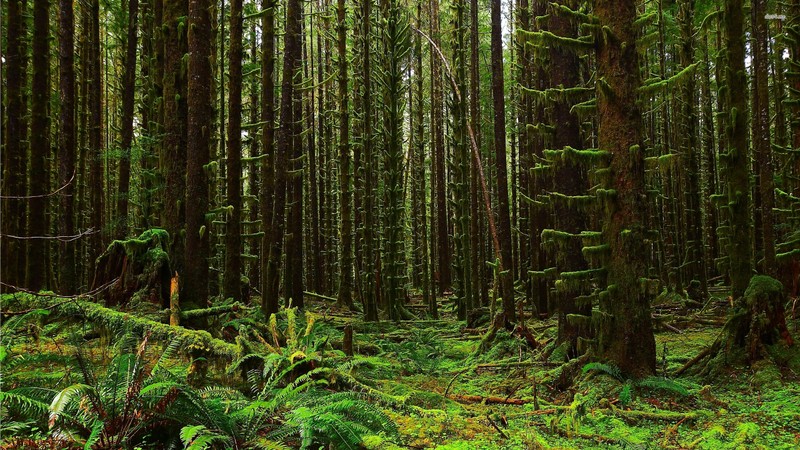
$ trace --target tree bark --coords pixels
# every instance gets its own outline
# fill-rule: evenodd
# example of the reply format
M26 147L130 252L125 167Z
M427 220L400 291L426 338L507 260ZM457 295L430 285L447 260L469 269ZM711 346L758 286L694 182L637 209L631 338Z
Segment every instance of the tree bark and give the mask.
M645 227L640 215L645 211L644 198L644 156L640 144L641 117L637 104L637 91L640 85L638 59L636 45L636 2L632 0L604 0L596 3L595 10L601 26L609 28L609 38L597 40L597 103L599 130L598 134L599 148L611 153L610 182L603 198L606 213L603 226L603 236L610 249L610 255L606 266L608 286L600 298L600 310L596 317L599 356L612 362L624 373L634 376L645 376L655 373L656 354L647 289L643 288L643 277L647 276L647 263L645 241Z
M58 176L60 185L65 187L60 196L58 215L60 217L58 231L60 235L70 236L75 234L74 200L75 186L73 178L75 174L76 129L75 124L75 84L74 61L74 13L72 0L60 0L59 25L59 88L60 102L59 123ZM61 241L59 245L59 291L63 294L73 294L77 290L75 243Z
M209 168L213 110L212 104L211 31L211 0L190 0L188 22L189 68L187 110L188 123L187 130L186 199L186 245L184 274L181 278L181 301L182 305L205 306L208 301L210 224L205 220L209 202Z
M504 315L507 322L512 323L516 321L516 313L512 273L512 261L511 228L508 189L508 181L506 151L506 136L503 56L501 18L501 0L492 0L491 20L492 24L491 40L492 66L492 92L494 111L494 142L496 158L495 163L497 177L498 201L498 236L500 243L500 284Z
M241 128L242 118L242 73L243 33L242 0L231 0L230 9L230 29L228 109L226 190L228 206L233 209L227 215L225 235L225 267L223 285L223 293L225 298L232 298L237 301L242 298L242 285L241 281L242 267L242 242L241 238L242 226L242 189L241 182L242 162L241 158L242 150Z
M129 228L129 197L131 162L131 148L133 140L133 127L135 94L136 63L138 23L138 0L128 0L128 24L122 94L122 121L121 140L122 154L119 166L117 212L118 216L115 236L122 239L127 235Z

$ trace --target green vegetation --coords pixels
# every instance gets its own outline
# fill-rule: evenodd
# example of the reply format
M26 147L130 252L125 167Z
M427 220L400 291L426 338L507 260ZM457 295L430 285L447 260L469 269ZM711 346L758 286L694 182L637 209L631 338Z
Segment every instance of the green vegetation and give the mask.
M0 355L3 370L1 448L160 448L167 445L192 449L255 448L436 448L440 449L597 448L796 448L800 431L800 408L795 400L800 391L798 350L779 342L769 346L770 362L748 366L741 364L718 371L713 378L672 374L713 342L722 328L697 323L710 314L718 314L725 300L716 298L704 309L690 314L686 322L673 321L678 330L657 331L658 375L640 379L629 378L612 365L594 362L576 366L554 343L555 321L527 322L540 345L532 349L518 333L499 330L489 350L475 357L481 336L470 331L445 308L443 320L372 324L335 309L332 303L307 302L307 310L286 309L264 321L258 308L228 309L214 317L209 349L200 356L193 349L199 332L160 323L168 318L160 311L135 310L114 311L84 300L14 294L3 296L4 319ZM349 358L341 351L344 325L353 326L355 355ZM657 309L683 308L681 296L662 295ZM192 372L200 366L195 358L205 360L206 372L199 382ZM571 389L557 388L567 372L575 375ZM794 337L800 321L788 323Z

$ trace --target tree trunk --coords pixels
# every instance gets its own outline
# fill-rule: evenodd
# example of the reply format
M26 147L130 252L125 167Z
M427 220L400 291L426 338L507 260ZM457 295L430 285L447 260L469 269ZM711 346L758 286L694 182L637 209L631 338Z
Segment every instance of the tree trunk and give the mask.
M210 224L206 220L209 201L209 178L207 174L210 155L213 109L212 105L211 30L211 0L190 0L188 21L189 67L187 108L188 116L187 137L186 194L186 235L185 270L181 280L181 301L182 305L205 306L208 301Z
M46 194L49 189L50 172L45 169L48 165L46 160L50 154L50 120L48 112L50 89L50 55L49 40L50 36L49 9L49 0L34 0L33 21L33 75L31 91L32 95L30 144L31 148L30 177L31 183L30 190L31 196L40 196ZM47 243L42 240L34 240L29 243L27 263L27 288L33 291L38 291L46 286L47 264ZM33 197L29 203L29 222L28 233L32 236L45 236L49 231L49 217L46 213L48 201L46 197Z
M2 193L15 198L2 198L2 229L0 235L2 239L2 280L4 285L0 287L0 292L14 291L11 286L22 288L25 281L25 273L27 250L27 243L24 238L27 234L26 220L28 203L24 198L27 194L27 182L28 151L25 145L27 138L27 107L25 103L27 60L27 46L26 42L27 26L24 18L27 2L23 0L9 0L8 5L7 44L3 65L6 70L6 108L3 117L6 127L3 134L5 139L2 160L3 168Z
M763 257L762 273L772 276L776 276L776 268L775 227L773 210L775 202L774 183L774 174L772 156L771 140L769 81L769 65L768 44L770 39L765 16L767 12L766 0L753 0L751 6L752 29L753 69L753 98L752 113L754 149L758 169L759 181L758 190L761 202L760 218L761 218Z
M725 93L727 110L726 131L726 138L728 149L724 156L728 181L728 211L730 219L730 229L728 258L733 297L738 298L744 294L752 274L752 243L750 207L750 167L747 122L747 103L746 96L741 94L747 90L745 60L743 0L725 0L725 27L727 62L725 69Z
M127 235L129 228L129 196L131 161L131 149L133 138L133 127L135 94L136 63L138 20L138 0L128 0L128 24L124 75L122 91L122 120L121 141L122 153L119 168L117 212L118 216L115 237L123 238Z
M187 50L187 34L186 17L188 13L188 0L165 0L163 4L163 24L161 28L164 47L163 58L163 102L164 134L161 159L162 175L165 184L164 195L164 224L172 239L171 252L173 270L183 274L184 262L186 182L187 152L187 90L186 70L183 57ZM186 279L181 285L181 290L186 284Z
M611 154L610 181L602 198L606 213L603 228L603 237L611 252L606 266L608 286L600 298L600 310L597 315L598 343L599 356L612 362L624 373L634 376L645 376L655 373L656 354L648 295L641 278L647 276L647 264L645 240L646 229L640 215L645 211L644 198L644 156L640 144L641 118L637 104L637 91L640 85L638 59L636 44L636 2L631 0L604 0L596 4L595 12L602 27L608 27L611 38L597 40L597 104L599 128L598 136L599 148Z
M338 305L353 309L352 293L353 289L353 243L352 239L353 227L351 163L349 136L349 129L350 123L349 116L348 69L346 46L346 17L345 0L338 0L337 9L338 33L339 81L340 122L339 151L339 175L341 194L340 198L341 218L341 228L340 281L339 286Z
M498 236L500 243L500 284L504 315L507 322L512 323L516 321L516 316L512 272L512 265L511 228L509 206L506 146L504 79L501 16L501 0L492 0L491 20L492 24L491 40L492 66L492 92L494 111L494 142L496 157L495 165L497 177L498 199Z
M262 178L260 202L263 235L261 245L260 269L261 273L261 309L265 316L278 311L278 291L277 266L271 269L272 261L272 251L276 238L279 252L282 237L273 228L276 213L275 205L278 197L276 189L276 176L275 163L277 159L274 150L274 130L275 108L274 101L275 27L274 8L276 4L274 0L263 0L262 7L265 11L262 23L263 34L262 41L261 91L262 135ZM283 217L283 208L280 213ZM283 202L286 197L281 197Z
M59 185L65 187L60 196L58 213L59 221L58 233L63 236L71 236L75 234L74 198L75 188L75 153L76 149L75 106L74 40L74 13L72 0L60 0L59 25L59 93L60 97L58 158L59 164ZM77 288L75 242L59 241L59 290L61 294L74 294Z
M242 163L241 159L242 149L241 131L242 115L242 60L243 48L242 44L243 34L242 0L231 0L230 13L229 85L229 92L227 152L226 189L228 206L233 209L227 215L225 235L225 266L223 286L223 294L225 298L233 298L236 302L242 298L242 262L241 258L242 250L241 232L242 208L241 181Z

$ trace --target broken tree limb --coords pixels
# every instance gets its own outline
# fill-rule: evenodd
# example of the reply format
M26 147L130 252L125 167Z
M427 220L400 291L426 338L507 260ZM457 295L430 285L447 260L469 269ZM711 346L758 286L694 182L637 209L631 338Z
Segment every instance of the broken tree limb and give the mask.
M523 405L529 402L525 400L521 399L488 396L485 397L477 395L464 395L452 394L448 397L457 402L464 403L477 403L494 404L517 405Z

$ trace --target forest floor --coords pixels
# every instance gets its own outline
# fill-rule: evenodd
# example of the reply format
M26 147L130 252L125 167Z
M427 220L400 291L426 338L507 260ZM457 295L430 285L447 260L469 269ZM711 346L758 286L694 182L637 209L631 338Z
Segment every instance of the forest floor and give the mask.
M372 374L380 390L401 397L408 404L420 407L414 415L388 411L399 426L401 438L397 446L382 442L373 448L502 449L573 448L577 449L606 448L655 449L665 448L730 449L754 448L773 449L800 449L800 352L780 342L770 350L777 363L754 368L736 367L725 368L712 380L685 376L672 379L679 387L660 386L657 380L651 388L590 371L579 377L577 384L562 392L553 387L562 367L563 354L554 351L544 363L523 341L502 330L489 352L474 357L485 329L470 330L445 312L441 321L414 321L373 325L356 321L356 342L377 344L383 352L371 358L376 368ZM656 332L659 375L672 373L712 343L722 329L726 301L719 299L717 305L696 313L680 329L663 327ZM556 335L556 320L552 319L527 321L538 341L544 348ZM798 342L800 319L789 320L789 328ZM337 316L336 321L350 322L346 317Z
M646 449L668 448L731 449L746 448L783 449L800 448L800 359L799 344L787 349L781 342L771 348L772 362L753 367L725 367L711 380L689 376L657 378L642 383L608 375L614 368L578 366L576 383L564 390L555 387L564 366L565 354L547 344L554 340L557 329L555 319L526 321L540 346L533 350L522 340L501 329L489 350L479 355L475 353L487 328L468 329L442 304L442 320L366 323L360 319L361 314L339 311L332 303L313 299L305 304L317 323L315 330L334 344L321 352L340 358L343 326L353 326L355 357L363 363L357 375L396 404L380 406L397 425L399 434L391 438L372 436L363 443L370 449L424 448L451 449L625 448ZM657 327L658 375L673 373L714 341L724 320L726 301L719 299L677 324ZM35 339L18 340L8 348L13 353L65 353L71 333L87 332L85 325L46 324ZM84 350L96 361L109 361L108 342L101 337L88 340ZM18 370L36 372L43 384L53 383L66 376L58 370L27 367ZM230 383L235 378L212 366L214 383ZM789 319L788 326L796 341L800 341L800 318ZM425 311L417 297L408 308L413 311ZM667 302L655 311L668 311L675 306Z

